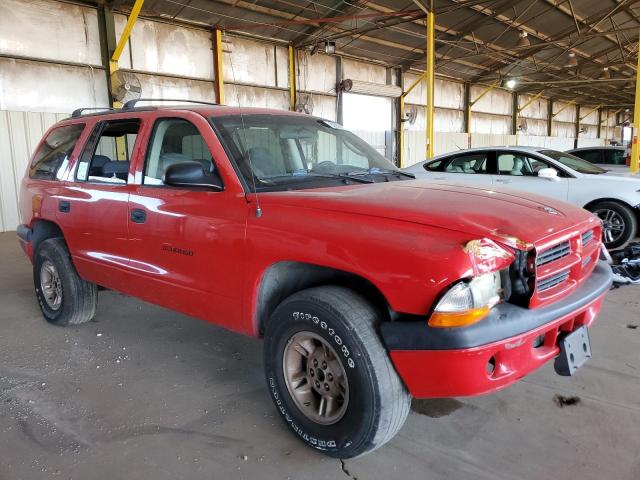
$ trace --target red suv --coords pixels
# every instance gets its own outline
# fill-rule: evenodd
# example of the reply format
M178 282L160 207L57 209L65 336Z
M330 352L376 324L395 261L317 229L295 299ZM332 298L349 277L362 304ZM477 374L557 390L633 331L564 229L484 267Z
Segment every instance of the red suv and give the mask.
M591 355L587 332L610 285L610 268L599 261L601 225L591 213L563 202L516 192L420 182L395 167L369 145L334 122L290 112L217 106L143 108L130 104L119 110L89 114L78 111L49 130L37 148L22 184L20 243L33 264L36 296L46 321L59 325L78 324L91 320L96 312L99 285L250 335L264 338L264 365L269 392L284 421L306 444L335 457L350 458L384 445L398 432L408 414L411 397L444 397L482 394L504 388L554 358L557 372L568 376Z

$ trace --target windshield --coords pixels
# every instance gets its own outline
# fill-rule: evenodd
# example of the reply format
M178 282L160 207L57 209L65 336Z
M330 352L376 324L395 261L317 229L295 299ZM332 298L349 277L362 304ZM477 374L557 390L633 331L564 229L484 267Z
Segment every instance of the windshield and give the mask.
M408 177L372 147L354 134L342 128L339 124L318 118L289 115L258 114L212 117L211 121L217 129L237 167L251 190L255 187L259 190L270 189L280 189L315 188L323 184L366 183L404 179Z
M541 153L582 174L600 174L605 173L607 171L582 159L570 154L553 150L545 150L540 152Z

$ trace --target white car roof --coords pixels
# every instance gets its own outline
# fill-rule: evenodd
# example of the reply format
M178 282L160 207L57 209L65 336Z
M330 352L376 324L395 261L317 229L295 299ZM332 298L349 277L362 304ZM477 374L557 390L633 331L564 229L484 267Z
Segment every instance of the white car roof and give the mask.
M547 150L555 150L547 147L519 146L506 146L495 146L477 147L444 153L434 157L431 161L433 161L454 155L469 153L489 151L514 151L526 153L535 153Z

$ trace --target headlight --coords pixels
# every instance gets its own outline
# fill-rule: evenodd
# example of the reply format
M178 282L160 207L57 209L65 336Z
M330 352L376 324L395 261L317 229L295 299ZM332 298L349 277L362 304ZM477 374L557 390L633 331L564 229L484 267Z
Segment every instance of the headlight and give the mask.
M500 273L496 271L477 276L468 282L461 281L449 289L437 304L428 322L431 327L457 327L468 326L481 320L489 314L490 309L500 301L501 282Z

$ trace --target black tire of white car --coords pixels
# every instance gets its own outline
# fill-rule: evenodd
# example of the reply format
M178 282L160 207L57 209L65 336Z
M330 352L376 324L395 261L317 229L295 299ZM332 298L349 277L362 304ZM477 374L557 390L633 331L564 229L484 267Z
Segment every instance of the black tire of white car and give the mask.
M352 458L371 452L393 438L403 425L409 412L411 398L393 366L391 361L376 332L376 326L380 319L380 313L360 295L348 289L334 286L312 288L296 293L283 301L274 312L266 325L264 351L265 370L269 391L279 413L287 425L305 444L335 458ZM295 337L309 335L317 339L319 345L328 345L340 362L348 385L347 401L341 417L332 424L323 424L312 419L300 409L290 392L284 370L285 352Z
M40 242L34 255L33 270L34 285L37 299L41 310L47 322L60 326L81 324L89 321L95 316L97 305L97 286L80 278L73 264L68 250L63 238L53 238ZM48 295L45 289L58 291ZM50 283L55 283L57 288L50 287ZM45 274L48 278L42 281Z
M624 223L624 230L622 235L614 241L608 243L604 237L603 239L605 246L608 250L624 247L636 236L637 230L637 219L633 211L627 206L615 201L601 201L591 206L589 210L595 214L607 210L615 212L620 217Z

